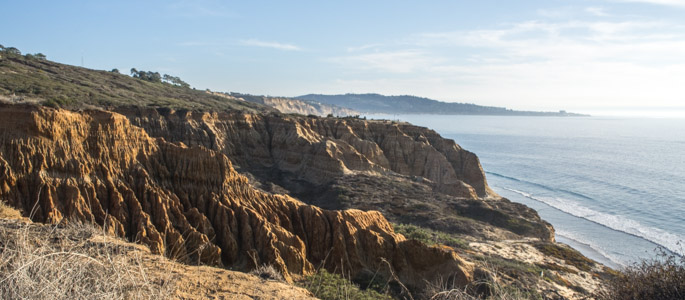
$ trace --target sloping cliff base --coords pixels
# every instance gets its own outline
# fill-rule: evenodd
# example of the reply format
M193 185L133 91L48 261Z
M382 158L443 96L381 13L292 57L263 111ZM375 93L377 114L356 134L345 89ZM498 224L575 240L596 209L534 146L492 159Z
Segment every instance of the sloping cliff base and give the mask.
M503 286L550 299L583 299L599 286L608 270L553 241L553 228L530 209L497 196L488 187L477 157L426 128L389 122L230 112L215 113L198 111L121 107L115 112L100 110L69 111L36 106L3 104L0 109L0 198L35 221L66 224L83 221L100 225L106 233L144 244L154 253L189 264L198 264L248 271L265 264L273 266L288 281L298 280L323 268L368 287L373 280L386 283L373 286L398 298L427 298L443 289L465 289L484 298L496 292L489 285ZM396 233L391 222L449 235L464 242L462 247L412 238Z

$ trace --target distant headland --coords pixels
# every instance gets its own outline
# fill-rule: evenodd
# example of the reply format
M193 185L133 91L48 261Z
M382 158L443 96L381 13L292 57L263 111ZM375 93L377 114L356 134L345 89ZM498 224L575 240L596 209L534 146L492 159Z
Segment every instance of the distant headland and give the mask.
M571 116L575 117L588 115L568 112L564 110L553 112L527 111L522 111L514 110L503 107L484 106L468 103L455 103L439 101L427 98L407 95L393 96L387 96L373 93L367 94L348 94L341 95L333 95L311 94L295 97L295 99L310 101L347 108L364 113L410 114L429 114L452 115L491 115L514 116Z

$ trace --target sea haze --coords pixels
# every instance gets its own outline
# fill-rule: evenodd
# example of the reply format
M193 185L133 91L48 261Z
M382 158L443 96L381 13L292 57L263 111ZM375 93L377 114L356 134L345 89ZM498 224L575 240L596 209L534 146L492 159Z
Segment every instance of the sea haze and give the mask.
M655 257L657 246L684 255L685 227L685 119L649 119L606 117L504 117L499 116L373 115L372 118L398 119L434 129L445 137L453 139L464 148L477 154L486 172L488 183L499 194L513 201L523 203L537 210L543 218L554 225L558 241L570 244L588 256L611 266L626 265L643 258Z

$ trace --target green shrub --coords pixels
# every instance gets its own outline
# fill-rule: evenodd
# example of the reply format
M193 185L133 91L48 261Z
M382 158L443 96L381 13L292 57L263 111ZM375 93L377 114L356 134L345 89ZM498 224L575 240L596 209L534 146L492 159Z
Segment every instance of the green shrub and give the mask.
M363 290L358 286L342 276L338 274L331 273L323 269L321 269L314 274L305 277L305 280L297 284L310 291L318 298L325 300L341 300L345 299L356 300L388 299L393 299L392 297L386 294L382 294L375 290L371 289Z
M463 249L468 249L468 243L452 234L447 233L426 228L410 224L393 224L395 232L399 233L410 239L414 239L429 245L433 245L440 244Z

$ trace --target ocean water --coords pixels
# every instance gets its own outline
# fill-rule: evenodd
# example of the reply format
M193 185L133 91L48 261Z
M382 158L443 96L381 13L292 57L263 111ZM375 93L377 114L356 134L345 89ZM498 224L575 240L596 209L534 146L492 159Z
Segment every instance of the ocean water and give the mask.
M625 266L641 259L655 257L657 248L664 248L673 253L685 254L685 149L685 119L594 117L509 117L495 116L375 115L370 118L398 119L434 129L444 137L453 139L464 148L477 154L485 171L489 185L499 194L513 201L523 203L537 210L541 216L555 227L557 241L569 244L587 256L613 267Z

